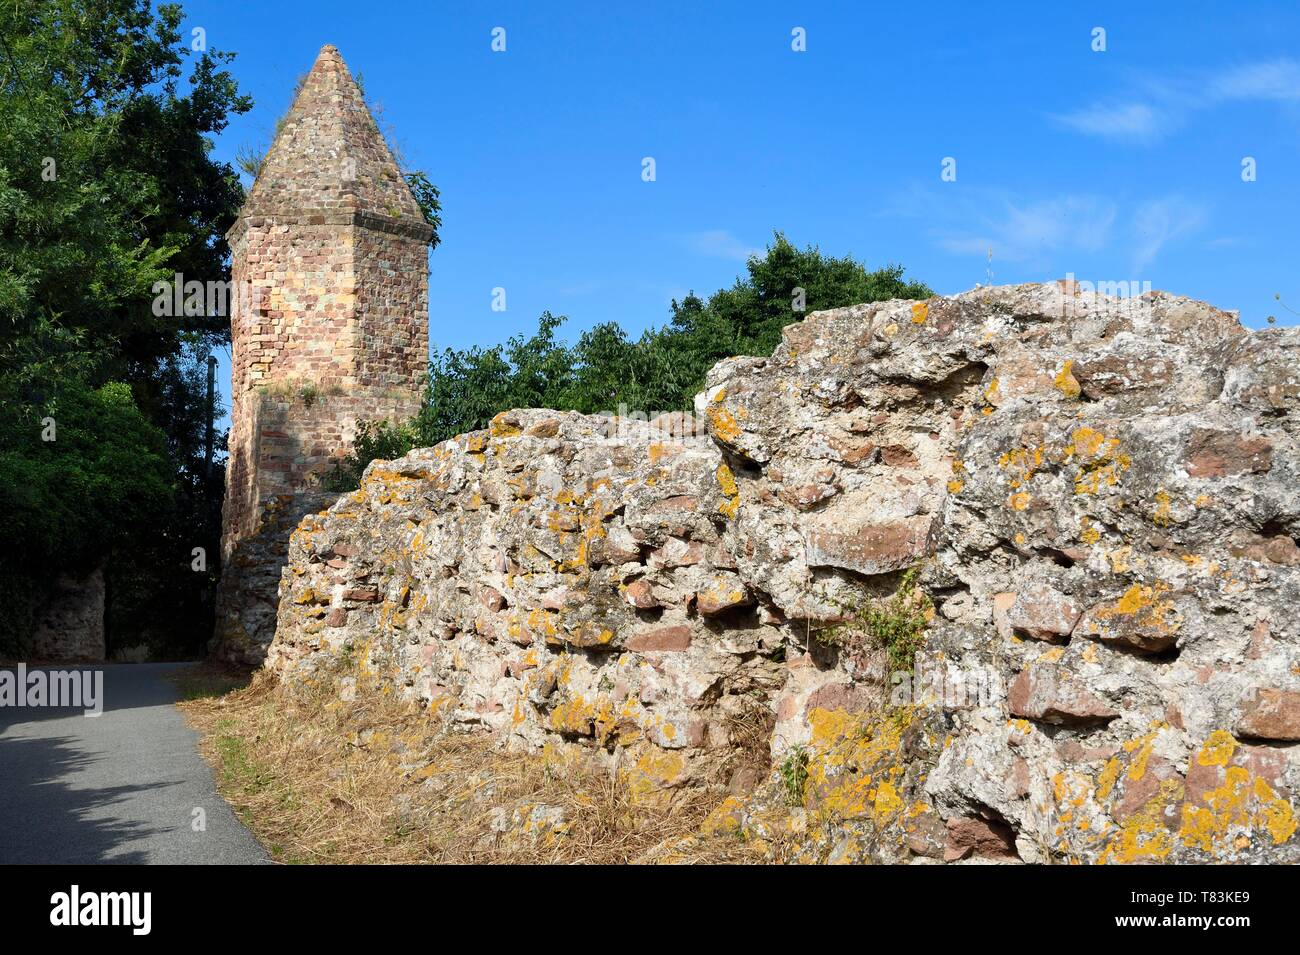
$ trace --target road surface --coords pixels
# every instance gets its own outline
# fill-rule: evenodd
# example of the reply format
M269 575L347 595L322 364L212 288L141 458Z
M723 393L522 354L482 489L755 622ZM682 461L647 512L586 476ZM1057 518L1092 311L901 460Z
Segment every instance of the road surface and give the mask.
M167 672L190 664L121 664L90 668L104 671L103 714L87 718L81 709L0 706L0 863L105 863L250 864L269 862L266 854L216 791L211 769L197 753L197 736L173 705L178 695Z

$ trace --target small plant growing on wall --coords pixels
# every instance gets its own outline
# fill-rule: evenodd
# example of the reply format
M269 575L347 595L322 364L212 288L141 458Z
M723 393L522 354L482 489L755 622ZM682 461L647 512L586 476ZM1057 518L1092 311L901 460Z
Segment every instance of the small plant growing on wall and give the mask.
M891 673L911 671L916 652L924 645L925 631L933 611L933 604L917 583L920 569L917 565L904 573L894 594L887 599L866 601L858 606L844 607L852 617L843 623L816 632L816 639L823 644L839 648L852 648L866 644L876 646L887 653Z
M805 785L809 775L808 771L809 753L802 745L795 745L789 752L779 768L781 783L788 804L794 808L802 805Z

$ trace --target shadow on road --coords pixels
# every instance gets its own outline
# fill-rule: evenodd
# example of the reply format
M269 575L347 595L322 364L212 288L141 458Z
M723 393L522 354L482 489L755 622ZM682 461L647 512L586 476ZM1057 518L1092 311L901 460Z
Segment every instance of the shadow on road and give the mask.
M142 792L166 789L175 783L138 784L91 789L71 787L64 781L98 760L76 748L70 737L0 737L0 764L6 768L0 786L0 863L136 863L146 861L141 851L114 851L126 843L137 843L160 830L135 823L102 818L99 811L125 801Z

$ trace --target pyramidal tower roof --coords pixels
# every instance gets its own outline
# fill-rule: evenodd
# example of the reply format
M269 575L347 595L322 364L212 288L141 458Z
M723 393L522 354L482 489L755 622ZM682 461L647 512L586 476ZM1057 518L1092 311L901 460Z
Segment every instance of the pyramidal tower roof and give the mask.
M423 216L339 51L332 45L325 45L305 78L264 159L243 210L243 215L286 215L356 213L424 222Z

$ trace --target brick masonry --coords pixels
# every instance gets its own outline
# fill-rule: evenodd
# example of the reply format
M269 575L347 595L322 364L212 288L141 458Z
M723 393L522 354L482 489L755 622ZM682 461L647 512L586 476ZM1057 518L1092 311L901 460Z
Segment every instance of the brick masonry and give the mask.
M232 412L222 542L223 567L212 651L225 658L259 663L273 634L275 595L288 537L298 517L327 504L318 482L350 448L357 419L405 419L419 409L428 354L427 245L431 232L345 63L334 46L324 46L283 121L229 238L235 294L232 310Z

